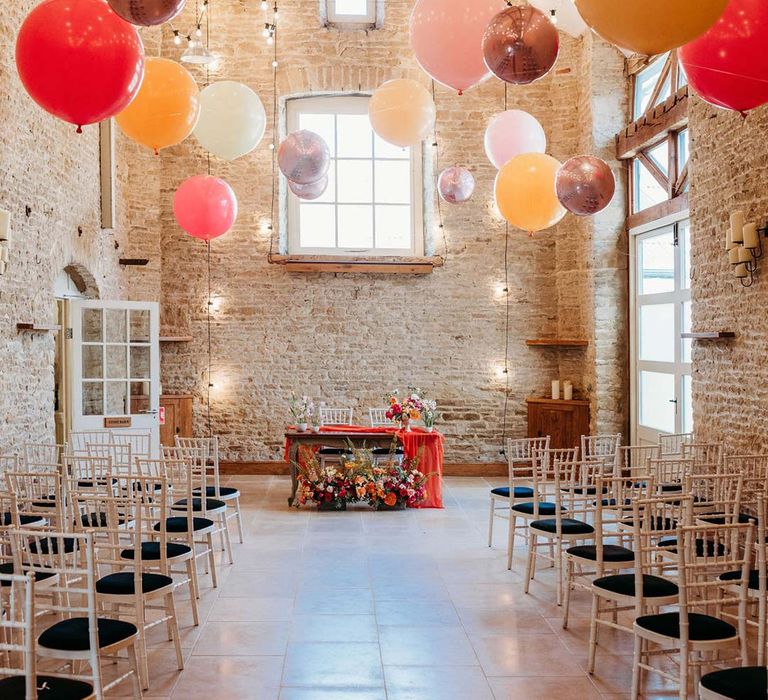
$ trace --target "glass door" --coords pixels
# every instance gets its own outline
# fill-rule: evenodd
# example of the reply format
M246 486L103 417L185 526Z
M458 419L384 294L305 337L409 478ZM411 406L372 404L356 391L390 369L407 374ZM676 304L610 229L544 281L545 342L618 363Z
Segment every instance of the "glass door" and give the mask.
M72 376L71 411L73 431L108 429L127 432L151 430L153 454L159 454L159 335L158 304L154 302L132 302L84 300L71 302L71 372Z
M633 235L631 268L632 306L631 333L632 395L632 444L657 443L660 434L691 432L693 428L691 397L691 339L681 339L681 333L690 331L691 319L690 278L690 227L688 218Z

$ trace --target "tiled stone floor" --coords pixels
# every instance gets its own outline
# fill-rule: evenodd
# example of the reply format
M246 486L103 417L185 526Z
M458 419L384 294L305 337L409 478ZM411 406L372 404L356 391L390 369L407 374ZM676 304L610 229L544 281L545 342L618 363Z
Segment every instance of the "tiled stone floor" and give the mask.
M562 631L559 608L555 605L552 570L543 571L527 596L522 592L523 551L517 552L513 572L506 571L504 550L505 522L497 519L496 545L488 550L486 538L489 481L481 478L447 478L444 509L378 513L365 509L333 514L287 508L288 480L283 477L235 477L228 482L241 488L247 543L235 546L235 566L220 565L219 589L211 589L208 577L202 577L201 626L195 629L181 594L178 605L186 663L184 672L176 671L172 647L160 634L150 637L151 686L145 697L186 700L244 698L259 700L518 700L629 698L632 641L628 635L603 633L596 676L585 673L589 597L575 593L570 630ZM646 698L678 697L673 688L651 677ZM115 695L128 696L130 689L125 683Z

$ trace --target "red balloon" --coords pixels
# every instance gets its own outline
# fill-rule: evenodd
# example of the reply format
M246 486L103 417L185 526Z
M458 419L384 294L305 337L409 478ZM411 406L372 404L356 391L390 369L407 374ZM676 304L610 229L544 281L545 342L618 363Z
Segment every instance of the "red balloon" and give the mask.
M176 220L183 229L192 236L207 241L225 234L232 226L237 216L237 199L230 185L222 179L207 175L199 175L188 178L178 187L173 200L173 209Z
M16 63L20 78L29 95L45 110L57 117L80 127L112 117L124 109L136 95L143 79L144 55L142 42L136 29L116 15L104 0L45 0L32 10L20 28L16 45Z
M711 104L744 113L768 102L768 53L765 48L768 43L768 4L763 0L730 0L721 18L701 37L678 49L679 58L693 90L702 98Z

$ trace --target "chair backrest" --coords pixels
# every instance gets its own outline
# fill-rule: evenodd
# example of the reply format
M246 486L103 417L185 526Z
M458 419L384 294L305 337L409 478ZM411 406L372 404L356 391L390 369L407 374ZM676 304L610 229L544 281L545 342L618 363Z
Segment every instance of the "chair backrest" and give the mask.
M67 454L67 444L43 443L24 443L24 466L28 468L39 465L56 465L63 466L65 462L65 458Z
M25 680L24 700L37 700L36 663L34 624L35 608L34 575L16 575L0 574L0 650L0 676L23 676Z
M557 522L557 534L561 532L561 517L571 517L575 506L574 499L568 497L573 491L570 487L576 488L576 483L581 484L585 477L581 473L578 457L579 447L562 449L550 449L537 452L535 457L533 487L534 491L534 503L533 514L536 519L539 515L539 502L551 498L555 501L555 518Z
M682 453L682 445L686 443L694 443L694 434L689 432L688 433L664 434L659 434L659 445L661 456L680 456Z
M724 449L722 443L682 443L680 456L685 459L693 459L695 474L718 473L722 470Z
M4 474L11 471L19 471L20 467L20 461L17 454L8 454L4 455L0 455L0 481Z
M164 448L164 465L165 475L168 485L168 497L175 502L183 501L184 505L174 507L172 513L174 517L184 517L186 521L186 527L183 531L175 532L173 537L174 541L185 540L185 544L194 550L194 531L193 524L196 513L193 508L194 489L193 478L193 469L189 460L177 455L183 448Z
M617 453L621 443L621 433L611 434L585 436L581 435L581 455L583 460L601 460L610 458L615 460Z
M111 456L96 456L75 454L70 459L69 491L81 491L85 490L100 491L106 493L112 493L113 468Z
M151 455L151 431L133 432L125 432L111 431L111 442L117 444L130 446L130 452L133 457L138 457L149 458Z
M537 460L549 450L550 440L549 436L544 438L507 439L505 450L508 464L508 471L511 502L535 500L541 500L543 493L538 499L534 496L530 497L515 498L514 491L516 485L524 484L529 487L532 483L536 494L539 490L539 484L543 485L545 480L541 471L537 464Z
M111 430L106 430L84 431L71 432L69 436L69 444L73 454L88 454L88 444L104 444L112 442L112 435Z
M194 462L200 455L201 463L206 469L206 481L214 490L215 498L220 495L220 473L219 450L219 441L218 436L213 436L205 438L186 438L175 436L175 445L183 450L190 449L201 452L192 452Z
M10 472L6 474L8 489L17 496L18 510L26 515L38 516L46 519L50 529L66 529L66 505L65 501L62 475L57 471L48 471L44 472Z
M616 471L616 476L630 476L650 473L649 464L650 460L659 458L659 445L633 445L631 446L620 446L617 452Z
M17 498L14 492L8 491L0 491L0 564L12 564L12 555L10 547L10 534L12 530L20 527L20 517Z
M710 474L689 474L685 476L683 493L693 497L694 508L705 518L706 512L717 513L726 523L738 522L741 511L741 501L744 476L740 475Z
M749 455L726 455L723 459L723 471L727 474L743 474L746 479L768 479L768 454L751 454Z
M649 470L654 475L658 489L670 491L675 489L682 490L685 477L693 472L694 463L692 459L674 458L669 458L665 459L659 459L649 460Z
M336 408L325 406L321 406L319 410L321 425L351 425L353 420L353 408Z
M383 426L388 426L392 424L392 421L386 417L386 414L389 409L385 407L380 408L376 407L369 407L368 412L370 425L374 427Z
M93 457L110 458L113 472L117 473L130 471L132 467L132 449L130 443L118 443L111 442L107 443L98 443L94 444L90 443L87 446L87 455Z

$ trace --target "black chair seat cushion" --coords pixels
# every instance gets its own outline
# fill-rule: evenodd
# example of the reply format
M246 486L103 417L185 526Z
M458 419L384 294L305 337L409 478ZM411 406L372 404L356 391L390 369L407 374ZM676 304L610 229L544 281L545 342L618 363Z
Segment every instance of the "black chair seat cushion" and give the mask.
M688 613L689 629L689 639L693 641L711 641L729 639L737 635L736 629L730 624L715 617L698 613ZM680 617L678 612L672 612L655 615L643 616L636 618L636 624L640 627L651 632L675 639L680 639Z
M572 489L575 494L586 495L597 495L597 486L587 486L585 487L576 487ZM601 491L602 494L607 493L608 489L604 487ZM563 488L562 491L570 491L570 488Z
M697 519L705 522L717 525L724 525L733 522L732 516L727 516L722 513L706 513L695 516ZM738 523L740 524L757 523L757 518L745 513L739 513L738 518Z
M91 488L94 486L94 482L91 480L79 480L77 484L79 488ZM107 479L96 479L96 485L100 485L103 486L107 484ZM117 484L117 479L112 477L111 481L112 485Z
M141 542L141 560L160 560L160 542ZM188 554L192 551L189 546L178 543L168 542L166 545L166 558L172 558ZM135 549L126 549L121 551L120 556L125 559L135 559Z
M598 578L592 584L598 588L620 595L631 597L635 597L635 574L620 574ZM643 575L643 595L649 598L675 596L678 592L678 586L672 581L661 577L650 575Z
M49 500L45 500L33 501L32 505L36 508L56 508L57 504L54 498L50 496Z
M516 486L514 489L514 494L515 498L531 498L534 496L534 492L532 488L528 487ZM509 498L510 494L510 486L503 486L492 489L491 493L499 496Z
M42 633L38 639L39 645L47 648L68 651L84 651L89 649L89 628L88 619L84 617L77 617L57 622ZM98 638L99 647L101 648L113 645L137 634L136 626L125 621L102 618L97 618Z
M40 544L40 553L45 554L59 554L59 538L45 538L40 540L33 540L29 545L30 552L37 554L38 541ZM74 552L78 541L71 537L63 538L64 552L66 554Z
M109 595L133 595L135 592L134 577L134 573L130 571L125 571L107 575L96 581L96 592ZM172 585L173 581L170 577L159 574L142 572L141 579L143 593L150 593L159 589Z
M668 531L675 530L677 526L677 521L669 517L655 516L654 517L651 523L651 529L655 531ZM634 520L630 518L621 521L621 523L627 527L634 527ZM641 528L645 524L641 522Z
M632 562L635 558L634 552L630 549L619 545L607 544L603 544L603 561L608 562ZM597 561L597 545L579 545L567 549L567 554L580 558L592 561Z
M768 669L764 666L761 667L741 667L712 672L702 677L701 686L706 689L724 696L733 700L749 700L764 699L768 694Z
M555 503L547 502L538 502L538 515L542 516L555 515L557 507ZM534 515L534 510L535 502L524 502L512 506L511 510L521 513L530 515Z
M36 679L37 696L39 700L80 700L91 697L94 693L93 688L90 684L72 679L51 677L39 674ZM25 700L25 676L13 676L0 680L0 696L5 700Z
M375 447L371 449L371 453L377 455L384 455L389 454L392 450L386 447ZM400 446L395 448L393 454L400 455L404 454L404 449Z
M166 519L166 531L170 533L179 533L188 531L187 522L187 517L170 517ZM203 530L212 527L215 523L211 520L206 518L193 517L193 531ZM154 525L154 531L160 531L160 522Z
M754 590L759 590L759 570L750 570L748 588ZM740 580L742 573L739 569L738 571L731 571L721 574L718 578L722 581L727 581Z
M206 486L206 497L212 498L221 497L219 498L235 497L241 495L238 489L234 487L220 487L217 495L215 486ZM201 490L199 487L193 490L194 494L199 494Z
M716 543L711 540L696 539L696 556L703 557L706 548L707 556L715 556L715 547L717 550L717 556L721 556L725 554L725 548L724 544L720 542ZM657 546L673 553L677 552L677 538L667 538L659 541Z
M601 503L603 507L617 507L617 499L613 498L609 499L602 499L602 503ZM628 506L632 503L631 499L627 498L623 502L623 506ZM592 504L595 506L598 506L596 501Z
M81 522L84 527L102 528L106 528L109 526L113 526L114 524L108 522L108 514L104 512L93 513L85 513L81 515ZM117 526L125 524L125 520L122 518L118 518Z
M569 518L563 518L561 521L561 530L562 534L571 535L589 535L594 533L594 528L590 525L581 521ZM556 534L557 530L557 522L554 518L552 519L539 520L530 523L530 527L548 533Z
M13 562L5 562L0 564L0 574L6 575L10 575L14 574L14 567ZM41 582L57 575L52 572L48 572L36 571L34 574L35 582ZM3 581L0 585L7 586L11 583L7 581Z
M335 448L325 447L318 450L317 454L322 455L344 455L349 451L345 448Z
M682 484L676 483L668 483L659 485L663 493L670 493L679 492L683 490Z
M205 509L208 510L214 510L226 507L225 502L217 499L210 498L206 498ZM202 511L202 498L192 498L192 507L193 511ZM187 507L187 498L175 502L172 507L175 509Z
M21 526L41 524L45 523L45 518L39 515L19 513L19 522ZM11 512L6 512L1 515L2 526L10 526L12 522L12 516Z

